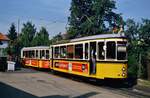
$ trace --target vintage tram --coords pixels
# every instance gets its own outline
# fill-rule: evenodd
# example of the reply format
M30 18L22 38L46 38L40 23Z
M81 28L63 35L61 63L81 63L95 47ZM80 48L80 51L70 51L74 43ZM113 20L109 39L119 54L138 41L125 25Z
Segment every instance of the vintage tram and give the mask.
M127 41L126 37L119 34L103 34L101 35L97 35L73 39L66 43L51 45L48 47L27 47L22 49L21 51L21 55L22 59L25 63L26 66L31 66L41 68L48 68L51 70L67 73L72 74L78 75L91 78L102 79L110 78L111 79L126 79L127 77Z

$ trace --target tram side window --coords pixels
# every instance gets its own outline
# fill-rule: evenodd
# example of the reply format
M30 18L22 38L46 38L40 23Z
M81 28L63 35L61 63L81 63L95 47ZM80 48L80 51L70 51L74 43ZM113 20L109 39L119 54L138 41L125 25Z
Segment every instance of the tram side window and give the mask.
M98 59L100 60L104 60L105 55L104 46L104 42L99 42L98 45Z
M36 58L38 58L38 50L36 50Z
M107 59L115 59L116 57L116 45L114 41L109 41L111 42L107 42L107 48L106 53L107 55L106 54Z
M60 58L66 58L67 54L66 46L61 46L60 49Z
M67 58L71 58L72 59L74 55L73 52L74 54L74 49L73 45L69 45L68 47L67 45Z
M127 42L117 42L117 59L120 60L126 60L127 58L127 51L126 46Z
M35 58L35 53L33 49L31 52L31 58Z
M41 59L45 59L45 51L44 50L40 50L40 57Z
M89 53L88 49L89 51L88 47L88 43L85 43L85 59L88 59L88 51Z
M83 44L79 44L75 45L75 58L78 59L83 59Z
M55 47L54 50L54 57L57 58L59 57L59 47Z
M40 60L42 57L42 50L40 50Z
M45 50L42 50L42 59L45 59Z
M23 58L27 57L27 52L25 51L23 51Z
M29 51L29 58L32 58L32 51Z
M29 51L26 51L26 57L29 58Z
M46 59L49 59L49 50L46 50Z

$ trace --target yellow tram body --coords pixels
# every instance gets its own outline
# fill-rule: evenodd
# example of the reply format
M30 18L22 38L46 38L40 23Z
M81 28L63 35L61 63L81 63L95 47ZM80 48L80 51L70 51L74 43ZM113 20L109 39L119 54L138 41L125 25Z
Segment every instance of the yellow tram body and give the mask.
M61 44L50 45L49 50L49 61L48 59L42 60L41 58L37 59L38 61L36 62L38 62L36 67L43 68L42 66L42 62L49 62L49 69L56 71L72 74L73 74L86 77L101 79L109 78L114 79L123 79L127 78L127 48L126 50L127 44L127 40L124 36L117 34L105 34L103 35L99 35L86 37L70 40L70 42ZM25 63L25 65L30 66L34 66L30 63L30 64ZM26 57L23 58L23 48L22 53L22 57L25 62ZM32 62L31 58L30 62Z

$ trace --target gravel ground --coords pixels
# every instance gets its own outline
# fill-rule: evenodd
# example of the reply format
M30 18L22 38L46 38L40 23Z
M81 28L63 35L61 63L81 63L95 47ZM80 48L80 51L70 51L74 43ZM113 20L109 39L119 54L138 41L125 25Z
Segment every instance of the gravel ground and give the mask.
M31 69L23 68L19 71L11 72L0 72L0 98L135 98L135 96L130 96L126 94L120 93L115 92L115 93L110 90L102 88L103 87L95 87L82 82L73 81L73 80L61 77L56 75L50 74L47 72L43 72Z

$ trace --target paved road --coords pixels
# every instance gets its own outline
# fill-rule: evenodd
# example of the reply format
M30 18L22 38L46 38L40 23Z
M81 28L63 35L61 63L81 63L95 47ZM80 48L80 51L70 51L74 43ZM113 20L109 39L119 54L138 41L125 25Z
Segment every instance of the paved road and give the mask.
M62 77L44 72L28 69L24 69L24 67L21 71L15 72L0 72L0 98L130 98L128 97L133 98L135 97L119 93L115 93L110 90L105 89L100 87L96 87L89 85L85 83L74 81L73 80Z

